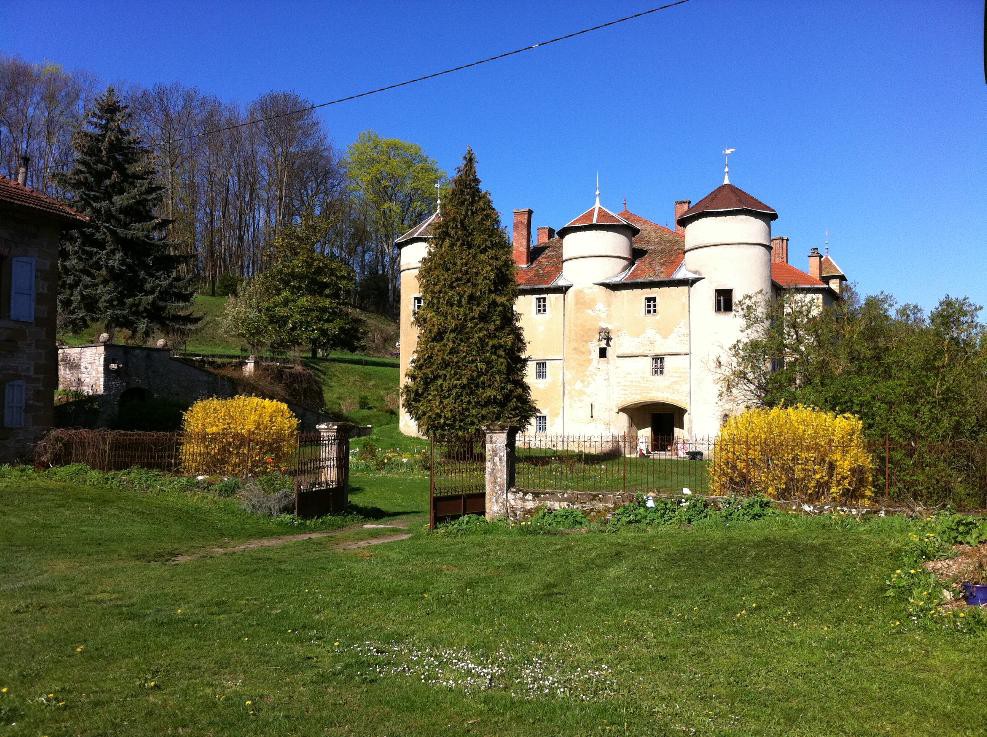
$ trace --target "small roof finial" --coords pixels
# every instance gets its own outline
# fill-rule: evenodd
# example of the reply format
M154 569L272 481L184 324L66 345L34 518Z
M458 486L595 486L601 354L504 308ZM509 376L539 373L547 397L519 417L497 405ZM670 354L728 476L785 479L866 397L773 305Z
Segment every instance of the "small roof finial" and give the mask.
M825 254L829 256L829 231L827 227L825 230L825 239L824 243L825 247Z
M436 191L437 195L437 200L436 212L441 212L441 186L439 181L437 180L435 184Z
M624 211L627 211L627 200L626 195L623 199L623 207Z
M723 184L729 184L729 156L737 150L734 148L725 148L722 153L724 154L725 158L724 177Z
M595 206L598 207L600 206L600 195L599 178L599 174L597 171L596 178L595 203Z

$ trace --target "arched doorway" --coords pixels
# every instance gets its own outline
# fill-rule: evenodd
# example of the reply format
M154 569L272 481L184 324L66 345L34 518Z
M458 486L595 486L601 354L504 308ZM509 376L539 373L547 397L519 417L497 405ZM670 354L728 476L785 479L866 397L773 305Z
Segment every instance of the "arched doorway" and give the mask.
M666 401L646 401L624 406L620 409L629 419L629 433L637 435L639 452L648 453L670 451L676 439L685 437L685 421L686 409L674 403Z

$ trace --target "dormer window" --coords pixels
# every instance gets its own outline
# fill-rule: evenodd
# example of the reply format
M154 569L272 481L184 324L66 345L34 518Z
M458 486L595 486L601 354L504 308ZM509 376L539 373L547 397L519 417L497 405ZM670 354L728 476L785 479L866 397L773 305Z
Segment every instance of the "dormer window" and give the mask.
M543 315L547 314L547 296L535 296L535 315Z
M715 311L719 313L732 312L733 310L733 302L732 289L715 289L714 305Z

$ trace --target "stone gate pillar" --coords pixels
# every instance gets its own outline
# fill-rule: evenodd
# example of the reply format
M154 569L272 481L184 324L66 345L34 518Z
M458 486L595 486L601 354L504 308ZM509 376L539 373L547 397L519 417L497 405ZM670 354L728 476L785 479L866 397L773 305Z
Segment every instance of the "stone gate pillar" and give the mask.
M485 489L486 493L485 506L485 515L488 521L508 517L508 492L515 484L515 449L516 429L504 427L490 427L485 430L486 438L485 453Z
M320 437L319 446L319 485L324 488L345 487L348 482L348 439L347 434L348 426L344 423L330 423L320 423L316 427Z

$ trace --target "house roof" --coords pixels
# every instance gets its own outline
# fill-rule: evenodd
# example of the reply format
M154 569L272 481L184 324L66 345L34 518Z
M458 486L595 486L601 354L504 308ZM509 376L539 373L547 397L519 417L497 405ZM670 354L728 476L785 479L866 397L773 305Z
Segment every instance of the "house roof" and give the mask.
M821 271L821 276L825 277L834 276L846 277L844 273L828 253L822 258L820 265Z
M714 190L682 214L677 220L677 224L684 225L690 220L703 213L725 213L739 211L751 211L766 214L770 220L775 220L778 216L775 210L734 185L725 183Z
M772 281L778 286L784 288L825 288L827 285L820 280L797 268L788 263L782 262L771 262L771 273Z
M556 237L542 244L532 247L530 251L530 261L529 266L517 269L517 282L520 287L542 287L554 285L561 275L562 269L562 242L560 238Z
M559 229L560 236L564 236L566 231L574 228L597 225L620 226L629 227L635 236L640 231L638 227L624 219L624 218L609 211L599 203L598 197L595 205Z
M423 221L399 237L394 243L399 246L412 241L434 237L434 228L442 218L438 210Z
M17 207L26 209L65 221L74 222L85 222L87 218L70 207L53 198L8 178L0 176L0 203L13 205Z

